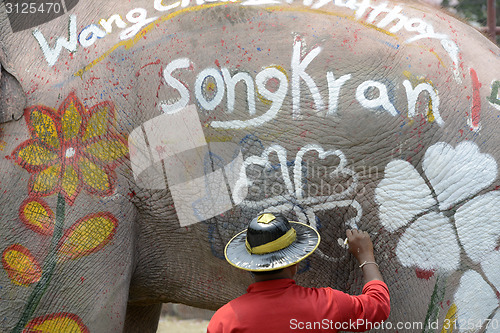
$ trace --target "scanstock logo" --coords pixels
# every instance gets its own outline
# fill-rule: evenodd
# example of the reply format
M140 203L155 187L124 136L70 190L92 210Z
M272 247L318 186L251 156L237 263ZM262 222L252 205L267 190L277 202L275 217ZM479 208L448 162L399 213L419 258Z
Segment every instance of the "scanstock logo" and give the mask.
M48 22L56 18L65 14L78 4L79 0L6 0L2 1L8 17L13 33L32 28Z

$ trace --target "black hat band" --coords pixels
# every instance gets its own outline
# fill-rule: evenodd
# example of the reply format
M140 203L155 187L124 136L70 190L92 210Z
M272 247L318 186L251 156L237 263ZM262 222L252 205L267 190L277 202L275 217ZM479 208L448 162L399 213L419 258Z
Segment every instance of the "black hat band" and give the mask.
M268 243L257 246L252 248L248 242L248 240L245 240L245 243L247 251L252 254L264 254L281 250L287 247L291 244L296 240L296 232L294 228L291 228L284 234L280 237Z

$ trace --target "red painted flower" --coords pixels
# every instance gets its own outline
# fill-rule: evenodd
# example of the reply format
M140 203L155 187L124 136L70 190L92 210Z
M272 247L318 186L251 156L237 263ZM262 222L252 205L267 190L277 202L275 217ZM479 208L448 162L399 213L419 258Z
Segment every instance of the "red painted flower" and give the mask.
M70 93L61 105L58 110L41 105L32 106L25 110L25 118L32 138L24 142L15 149L12 155L16 162L31 173L29 184L29 192L35 196L48 196L58 192L63 193L68 204L73 204L82 188L91 194L107 196L113 193L115 180L116 179L114 169L127 154L127 146L125 138L113 131L115 116L114 104L107 101L98 104L87 110L74 93Z

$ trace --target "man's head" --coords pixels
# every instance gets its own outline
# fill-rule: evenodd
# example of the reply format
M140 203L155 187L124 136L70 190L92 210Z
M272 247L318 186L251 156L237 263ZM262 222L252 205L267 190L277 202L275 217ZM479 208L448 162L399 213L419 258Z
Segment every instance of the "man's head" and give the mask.
M225 256L228 262L235 267L256 273L256 279L258 276L265 277L284 274L288 275L295 275L297 268L296 264L311 254L319 246L320 237L316 230L309 226L298 222L289 221L283 216L270 213L263 213L250 222L248 228L235 236L227 244L225 250ZM270 272L266 274L258 274L262 272ZM284 270L279 273L280 268Z

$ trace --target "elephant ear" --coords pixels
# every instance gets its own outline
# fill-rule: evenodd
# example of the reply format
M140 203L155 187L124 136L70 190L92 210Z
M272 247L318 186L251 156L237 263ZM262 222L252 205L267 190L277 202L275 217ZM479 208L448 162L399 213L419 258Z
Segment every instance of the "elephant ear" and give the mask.
M20 83L14 75L14 70L7 65L6 55L2 48L0 48L0 124L19 119L22 117L27 101L26 95Z

